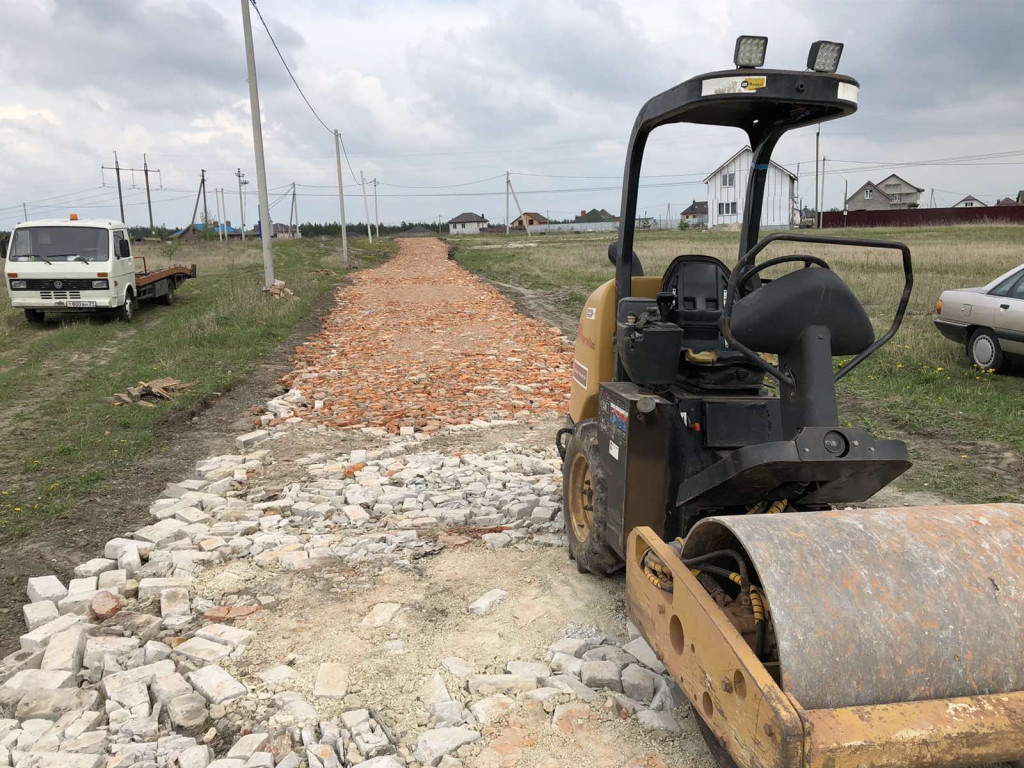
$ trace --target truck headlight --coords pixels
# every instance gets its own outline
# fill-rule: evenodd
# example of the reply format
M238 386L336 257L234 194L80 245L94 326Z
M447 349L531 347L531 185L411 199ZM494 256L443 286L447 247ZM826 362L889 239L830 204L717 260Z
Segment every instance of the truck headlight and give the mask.
M10 287L17 290L26 289L27 285L26 280L12 280L10 283Z
M104 279L96 279L91 281L91 285L92 289L97 289L104 290L108 288L108 280Z

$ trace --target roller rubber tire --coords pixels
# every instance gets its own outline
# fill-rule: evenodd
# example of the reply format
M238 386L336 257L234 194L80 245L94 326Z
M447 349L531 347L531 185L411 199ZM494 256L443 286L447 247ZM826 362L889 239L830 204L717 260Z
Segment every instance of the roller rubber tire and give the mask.
M605 523L608 514L607 499L607 483L598 450L598 431L596 421L590 419L577 424L569 440L563 465L563 498L565 527L570 558L576 561L578 571L610 576L623 567L623 562L604 540Z
M719 742L718 738L706 723L701 715L695 706L691 704L691 713L700 733L703 738L714 761L721 768L738 768L737 764L732 758L723 745Z
M967 345L967 353L972 363L980 369L998 372L1004 368L1005 358L995 333L991 330L983 328L975 331L970 338Z

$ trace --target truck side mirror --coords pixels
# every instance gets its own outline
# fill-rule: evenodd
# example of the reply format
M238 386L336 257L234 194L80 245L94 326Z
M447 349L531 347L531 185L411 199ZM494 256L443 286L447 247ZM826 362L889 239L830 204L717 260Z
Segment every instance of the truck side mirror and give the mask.
M129 244L127 240L123 239L119 241L117 258L127 258L131 255L130 252L130 248Z

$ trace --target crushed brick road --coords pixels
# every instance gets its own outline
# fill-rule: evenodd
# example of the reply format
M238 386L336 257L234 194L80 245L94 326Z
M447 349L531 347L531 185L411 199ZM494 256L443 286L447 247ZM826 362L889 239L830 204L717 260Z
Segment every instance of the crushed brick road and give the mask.
M283 382L303 393L310 402L294 414L310 424L341 428L382 427L395 434L404 426L428 433L452 425L500 421L537 412L565 410L572 353L560 331L521 315L498 291L449 260L445 245L436 239L402 239L397 256L381 266L354 274L350 285L338 291L335 309L325 318L321 334L295 350L294 370Z

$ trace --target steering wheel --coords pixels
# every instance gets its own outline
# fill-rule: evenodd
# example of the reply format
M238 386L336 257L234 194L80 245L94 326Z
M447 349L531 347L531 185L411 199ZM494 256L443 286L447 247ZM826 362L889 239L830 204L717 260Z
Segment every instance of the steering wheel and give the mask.
M821 258L809 255L802 255L794 254L770 259L754 267L748 271L743 272L736 285L736 293L741 296L746 295L746 287L751 278L768 268L784 263L797 262L803 262L805 269L814 265L831 270L830 265Z

